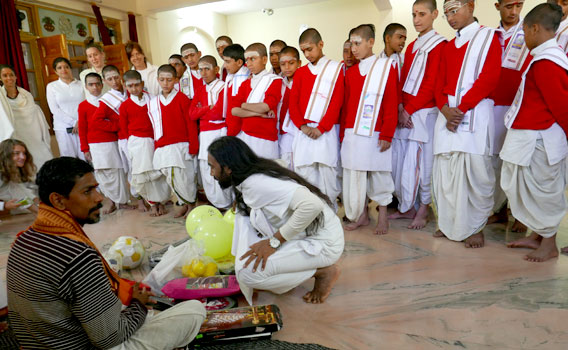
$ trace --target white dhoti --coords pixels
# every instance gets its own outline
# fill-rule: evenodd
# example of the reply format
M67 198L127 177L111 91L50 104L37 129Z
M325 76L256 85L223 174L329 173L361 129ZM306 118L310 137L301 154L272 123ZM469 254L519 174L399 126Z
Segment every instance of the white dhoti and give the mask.
M119 153L123 164L123 168L127 178L129 185L132 181L132 167L129 156L128 145L128 139L118 139ZM130 192L133 197L139 197L139 195L133 186L130 186Z
M294 169L293 156L293 149L294 135L290 133L280 135L279 143L279 148L280 158L288 164L288 169L292 170Z
M130 182L131 188L151 204L166 202L170 197L170 190L165 178L159 170L155 170L153 166L154 142L153 138L144 138L132 136L128 139L127 147L128 155L128 160L131 167L131 178Z
M403 213L409 211L417 202L428 206L431 202L431 184L433 161L434 156L433 151L433 147L434 129L438 112L436 108L424 109L418 111L412 115L414 126L412 129L400 129L408 131L403 132L405 139L393 139L393 177L395 185L395 194L399 202L399 211ZM394 169L397 168L395 176ZM396 144L399 145L397 150Z
M408 136L411 130L406 128L401 128L397 126L394 136L391 143L392 155L392 175L395 188L394 193L397 198L402 198L402 177L404 176L403 171L405 156L407 154L408 142Z
M199 134L200 144L200 148L198 156L199 173L202 185L208 200L214 206L218 208L227 208L232 205L233 200L232 189L227 189L223 190L219 185L219 184L211 174L211 169L208 163L208 147L218 138L226 136L227 132L226 127L217 130L203 131Z
M202 302L195 300L190 300L178 304L170 308L155 315L148 315L143 325L123 343L110 349L111 350L156 350L182 348L189 344L199 332L200 328L206 317L206 312Z
M392 194L394 190L394 185L391 172L383 171L364 171L352 170L343 168L343 201L346 215L349 220L356 221L363 213L367 206L367 197L377 202L381 206L386 206L392 202Z
M122 160L119 153L118 144L115 140L115 142L89 143L89 147L92 158L93 166L95 170L95 177L98 182L102 193L108 198L115 203L122 204L126 204L130 197L128 191L128 186L125 172L124 171Z
M240 257L251 245L266 237L259 238L258 233L252 226L249 218L237 213L235 223L233 247L237 249L232 252L237 255L235 268L238 281L248 302L252 305L252 289L265 290L278 294L284 293L296 287L313 276L318 268L330 266L336 263L341 256L344 246L344 237L343 230L340 220L327 205L324 211L324 225L316 232L309 236L303 234L283 243L274 254L269 257L264 271L260 268L255 272L251 271L254 264L250 264L247 268L243 267L246 260L240 261Z
M566 183L566 154L568 150L565 134L558 125L554 124L551 128L545 131L510 129L501 154L503 161L501 180L501 185L507 196L513 216L533 231L545 238L549 238L556 234L561 221L568 211L568 204L565 193Z
M183 142L160 147L156 149L154 153L153 165L155 169L160 169L161 173L165 176L168 184L180 201L186 204L195 203L197 190L195 166L196 168L196 158L189 153L189 143Z
M279 150L278 141L272 141L248 135L242 131L236 136L243 141L254 151L256 155L263 158L270 159L274 160L279 158Z
M331 203L335 203L338 196L342 189L338 185L337 168L320 163L314 163L314 164L294 167L296 172L310 183L318 188L330 199Z
M450 240L461 241L479 232L483 229L492 210L495 181L491 155L480 155L461 152L449 152L435 155L434 162L432 184L432 190L437 211L439 228Z
M495 213L499 212L506 204L507 198L500 184L502 161L499 156L500 153L503 146L507 131L504 120L505 115L510 106L494 106L494 118L495 122L494 135L493 164L494 171L496 180L493 211Z
M85 160L83 152L80 149L80 143L79 139L78 134L69 133L65 130L54 130L54 131L58 145L60 157L61 156L73 157Z

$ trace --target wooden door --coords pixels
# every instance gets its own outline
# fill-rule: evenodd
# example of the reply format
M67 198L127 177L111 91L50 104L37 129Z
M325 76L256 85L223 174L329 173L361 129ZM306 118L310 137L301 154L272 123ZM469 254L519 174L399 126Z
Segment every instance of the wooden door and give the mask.
M44 37L37 38L37 43L39 51L40 61L43 68L42 72L46 86L50 82L57 80L58 78L52 66L54 60L59 57L64 57L69 59L69 54L66 39L64 34L54 35L56 36Z
M129 62L127 57L124 44L117 44L115 45L107 45L103 47L105 52L106 60L106 65L113 65L117 67L122 75L130 68Z

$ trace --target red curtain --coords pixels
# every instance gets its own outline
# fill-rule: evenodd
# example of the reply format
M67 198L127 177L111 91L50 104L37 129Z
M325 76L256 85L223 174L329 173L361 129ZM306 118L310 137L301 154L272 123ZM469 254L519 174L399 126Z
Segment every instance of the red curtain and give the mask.
M24 57L19 32L15 4L13 0L1 1L0 2L0 24L0 64L8 64L14 67L17 77L18 85L29 91L29 85L25 65Z
M138 42L138 38L136 24L135 14L129 11L128 16L128 21L129 33L130 41L137 42Z
M109 34L108 30L104 22L101 14L100 9L95 3L91 3L92 8L94 13L97 20L98 29L101 35L102 39L103 45L113 45L112 41Z

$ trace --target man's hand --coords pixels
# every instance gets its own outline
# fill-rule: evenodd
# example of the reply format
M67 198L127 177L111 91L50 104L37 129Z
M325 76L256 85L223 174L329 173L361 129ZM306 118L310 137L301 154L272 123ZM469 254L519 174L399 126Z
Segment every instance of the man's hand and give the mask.
M312 128L310 136L313 139L317 139L322 135L321 131L317 128L313 127L315 128Z
M305 124L301 126L300 129L303 133L309 137L310 135L311 128L306 124Z
M444 105L444 106L441 111L447 120L447 124L446 126L449 131L456 132L457 128L463 119L464 118L464 114L459 108L455 107L449 107L448 105Z
M17 199L13 199L4 203L4 206L5 210L10 210L15 209L21 206L22 205L20 202L19 204Z
M410 115L405 111L407 110L403 109L399 112L398 122L399 120L399 127L401 127L406 128L408 123L410 120Z
M275 113L274 113L271 109L268 113L264 114L261 115L262 119L263 118L271 119L276 117Z
M84 152L85 159L87 160L87 161L92 163L92 157L90 151L86 151L88 152Z
M155 295L145 288L140 289L139 284L140 283L136 283L133 287L132 299L135 299L139 301L143 304L145 305L149 302L149 298Z
M79 133L78 126L78 121L74 126L72 132L73 134L77 134Z
M380 148L380 152L384 152L388 150L391 146L391 142L383 140L379 140L378 145Z
M248 259L245 263L244 268L248 267L249 264L254 261L253 272L256 272L258 266L262 261L262 270L264 270L268 259L276 250L270 246L269 240L265 239L258 242L252 245L249 250L240 258L240 260Z

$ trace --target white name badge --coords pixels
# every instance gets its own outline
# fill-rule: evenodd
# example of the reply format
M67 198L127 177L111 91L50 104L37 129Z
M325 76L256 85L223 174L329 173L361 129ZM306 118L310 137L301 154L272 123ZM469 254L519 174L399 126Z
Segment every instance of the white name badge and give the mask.
M515 36L511 38L512 42L509 46L508 50L505 57L503 61L502 67L514 70L519 70L522 66L521 62L526 57L525 53L527 52L525 45L524 33L521 32L516 34Z
M373 124L374 112L374 106L369 104L365 104L363 107L363 111L361 116L360 123L358 130L359 132L364 131L365 134L369 134L372 135L372 131L371 129Z

